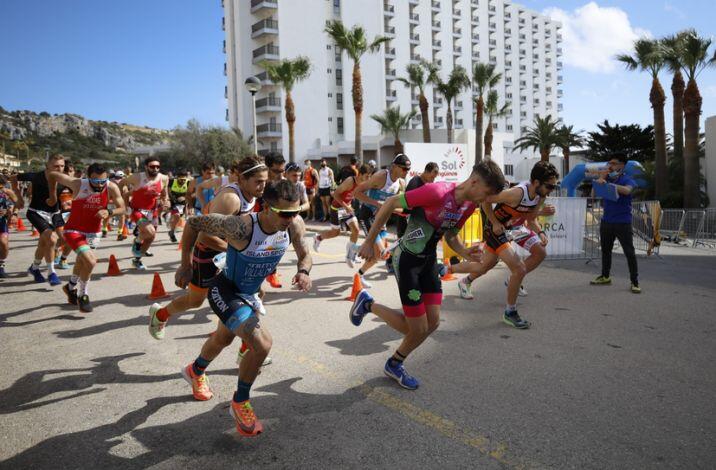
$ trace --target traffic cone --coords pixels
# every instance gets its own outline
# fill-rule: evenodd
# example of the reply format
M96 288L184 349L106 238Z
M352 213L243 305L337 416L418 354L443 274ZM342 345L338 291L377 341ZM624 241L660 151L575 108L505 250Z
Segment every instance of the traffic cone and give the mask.
M180 217L177 223L176 229L181 229L185 226L185 222L183 217Z
M128 229L126 224L124 224L122 228L122 234L124 237L128 237Z
M31 237L35 237L39 236L39 233L34 227L30 235Z
M20 232L25 231L27 230L26 226L25 226L22 218L20 217L18 217L17 224L17 231Z
M152 300L164 298L169 297L169 294L165 290L162 282L159 273L154 273L153 281L152 286L151 292L148 297L148 298Z
M451 271L450 273L450 267L451 265L450 258L444 258L443 260L443 264L448 267L448 269L447 273L443 276L441 278L442 281L452 281L458 279Z
M109 259L109 265L108 270L106 274L108 276L117 276L122 275L122 273L118 265L116 257L112 254Z
M352 289L350 296L346 298L346 300L351 301L355 301L356 297L361 290L363 290L362 281L361 283L360 275L356 273L354 276L353 280Z
M181 251L182 249L182 242L180 238L177 248L177 251Z

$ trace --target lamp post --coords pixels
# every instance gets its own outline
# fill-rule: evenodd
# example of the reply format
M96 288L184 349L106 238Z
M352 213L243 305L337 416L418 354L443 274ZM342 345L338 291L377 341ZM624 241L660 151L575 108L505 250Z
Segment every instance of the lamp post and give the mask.
M256 94L261 88L261 83L259 79L255 76L251 76L246 79L244 84L246 89L251 93L252 99L253 132L254 140L254 154L258 156L257 143L257 135L256 112Z

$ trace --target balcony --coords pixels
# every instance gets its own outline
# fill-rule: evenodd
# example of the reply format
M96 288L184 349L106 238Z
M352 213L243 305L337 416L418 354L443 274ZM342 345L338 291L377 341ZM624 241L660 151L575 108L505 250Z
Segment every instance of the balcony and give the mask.
M439 40L434 40L432 43L432 45L433 49L440 50L442 45L441 41Z
M411 5L419 5L419 0L408 0L408 3Z
M260 80L262 85L265 86L273 86L274 84L268 77L268 73L264 71L256 75L256 77Z
M415 13L410 13L410 15L409 22L413 24L418 24L420 20L420 18L419 14Z
M396 52L395 48L385 49L385 58L388 59L395 59L396 57Z
M391 38L395 38L395 27L386 25L384 31L384 35L387 37Z
M395 15L395 7L392 5L384 5L384 16L390 17L394 17Z
M385 73L386 79L387 80L394 80L397 78L396 71L395 69L387 69Z
M462 32L461 28L455 28L453 31L453 37L459 38L462 37Z
M433 99L433 107L437 108L438 107L442 107L443 105L443 98L437 97Z
M278 0L251 0L251 13L253 14L261 12L263 10L274 10L274 11L278 9Z
M474 26L479 26L479 16L476 15L471 17L471 24Z
M560 99L563 95L563 91L562 89L558 89L557 91L557 95Z
M258 48L253 51L253 63L257 64L263 61L280 61L279 52L279 48L272 44L268 44Z
M256 111L258 114L267 113L274 113L281 112L281 99L277 97L267 97L256 100Z
M489 13L490 12L494 12L492 13L496 12L496 6L492 5L491 4L488 8Z
M489 30L492 31L496 31L496 23L489 23Z
M479 52L475 51L473 51L472 54L472 60L476 62L478 62L480 61L480 57Z
M421 63L421 59L420 55L416 54L411 54L411 56L409 62L411 64L416 64L416 65Z
M433 11L438 12L440 11L440 3L441 2L433 0L431 4L431 7Z
M462 52L462 47L460 46L455 46L453 50L453 55L460 55Z
M411 100L411 104L416 106L419 105L419 95L412 95Z
M280 138L282 135L282 128L281 123L265 123L257 126L257 131L258 137L269 138Z
M563 67L563 63L560 61L559 61L555 64L557 64L557 68L560 69Z
M256 23L252 25L252 38L257 38L266 35L279 35L278 23L279 22L271 18L267 18Z
M460 19L461 15L461 10L456 8L454 9L453 10L453 18L458 19Z
M419 44L420 38L419 34L415 33L416 34L411 34L410 37L409 42L412 44Z
M461 101L457 101L455 105L455 111L459 111L463 110L463 102Z
M393 102L397 101L397 92L393 90L387 90L386 93L386 101L389 102Z
M471 38L473 44L475 44L479 42L479 33L472 33Z
M558 111L563 111L563 104L561 103L559 103L557 107Z

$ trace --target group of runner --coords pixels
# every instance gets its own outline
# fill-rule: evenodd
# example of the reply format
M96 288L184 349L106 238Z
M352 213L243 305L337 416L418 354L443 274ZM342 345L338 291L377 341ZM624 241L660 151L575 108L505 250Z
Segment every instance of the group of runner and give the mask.
M9 204L23 205L17 194L17 181L31 181L33 195L26 215L40 235L34 261L28 271L38 283L47 281L40 270L44 259L51 286L62 283L53 268L58 237L78 255L70 279L63 289L69 303L78 305L81 311L92 312L87 288L97 260L91 247L108 218L126 216L135 233L131 248L134 268L144 269L143 260L156 237L159 208L170 211L168 226L170 239L177 242L175 231L188 205L193 204L197 215L188 218L181 236L181 259L174 283L187 291L164 306L156 303L149 307L149 333L153 339L163 340L170 318L200 307L206 299L221 321L193 361L182 368L182 376L190 383L195 400L207 400L213 397L205 372L211 362L238 336L241 340L237 388L229 409L242 435L255 435L263 431L250 403L250 390L261 366L270 363L271 336L259 319L264 312L262 283L282 287L276 268L291 244L297 255L297 267L291 283L303 292L311 289L311 257L301 213L312 211L309 175L317 174L318 195L325 198L320 173L308 166L303 170L274 152L264 158L248 157L233 163L227 176L215 176L214 165L204 164L199 178L190 181L187 172L179 171L171 181L162 173L159 159L147 157L143 171L113 181L101 164L90 164L84 179L65 174L65 160L60 156L49 157L45 171L18 175L13 181L15 192L0 179L0 230ZM313 246L317 252L322 241L349 233L344 262L353 269L359 257L364 261L357 272L363 286L350 309L349 320L358 327L367 313L373 313L405 337L384 365L384 373L406 389L417 389L420 381L407 373L402 363L439 325L442 296L441 276L449 271L469 274L458 282L461 298L471 298L470 284L502 259L510 270L503 321L516 328L530 327L517 313L517 297L525 275L537 267L544 258L547 239L534 218L554 211L543 203L556 185L558 173L548 161L535 164L530 180L508 189L500 168L492 161L476 163L469 178L461 183L432 183L438 175L437 165L430 163L422 174L405 184L412 163L406 155L398 154L387 168L375 171L371 165L354 166L330 194L326 210L331 228L316 234ZM382 259L395 276L403 309L397 310L377 302L366 289L371 287L364 274ZM465 246L457 235L467 219L480 207L487 216L484 245ZM445 267L437 259L437 245L442 238L465 262ZM397 241L389 245L386 224L394 213L405 220ZM61 195L72 195L67 221L62 218ZM513 240L530 253L524 262L509 243ZM0 237L0 263L7 254L7 235ZM362 245L358 244L360 227L366 236Z

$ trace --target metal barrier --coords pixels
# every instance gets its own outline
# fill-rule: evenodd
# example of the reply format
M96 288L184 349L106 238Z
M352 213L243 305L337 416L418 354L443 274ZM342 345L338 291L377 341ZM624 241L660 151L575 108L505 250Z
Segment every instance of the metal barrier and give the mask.
M686 211L682 209L663 209L662 212L660 232L662 240L675 243L678 243L684 238L682 237Z
M662 211L661 206L659 201L641 201L632 203L632 227L634 248L638 251L644 251L648 256L652 254L658 255L661 242L660 226L661 226Z
M716 248L716 208L710 208L701 211L703 214L701 220L700 226L697 230L692 246L696 247L701 246L709 248Z
M680 235L682 239L696 240L698 234L702 227L706 213L706 211L702 209L696 210L686 210L685 213ZM692 246L696 246L695 245L692 241Z

